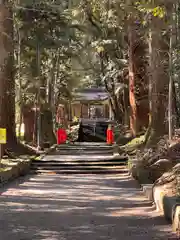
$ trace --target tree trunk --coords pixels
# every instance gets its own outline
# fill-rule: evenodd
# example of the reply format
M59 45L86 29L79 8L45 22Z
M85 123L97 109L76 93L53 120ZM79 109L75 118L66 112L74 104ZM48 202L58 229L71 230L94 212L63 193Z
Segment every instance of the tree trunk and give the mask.
M41 118L42 134L41 138L42 140L42 144L44 145L46 143L50 143L48 144L52 145L56 143L56 139L53 129L53 118L51 110L44 109L42 112Z
M178 128L180 127L180 121L179 117L180 115L178 107L177 97L176 88L174 80L173 79L173 84L172 89L173 95L172 93L173 97L173 102L174 116L175 114L174 121L175 127Z
M0 113L1 115L1 125L7 129L7 146L11 146L18 143L17 142L15 127L15 88L14 71L13 40L13 16L12 9L10 4L5 6L5 4L1 4L0 7L0 23L1 33L0 41L1 51L0 64L1 68L0 77L1 78L0 82L4 81L3 88L4 86L3 92L3 96L2 98L4 107L3 112Z
M121 108L120 108L118 99L116 95L112 95L111 98L111 102L112 100L113 107L112 109L114 114L115 120L122 124L122 117L123 113Z
M174 129L173 122L174 124L173 117L173 111L174 113L173 108L173 75L172 66L173 62L172 64L173 57L172 42L173 41L172 34L172 27L171 25L170 36L169 53L169 85L168 102L168 122L169 141L171 141L174 133Z
M160 137L167 133L167 122L166 115L167 117L168 95L168 90L169 76L168 72L169 68L168 64L169 58L168 54L169 48L169 35L162 36L162 31L166 30L166 25L165 18L161 19L158 17L152 17L151 25L152 27L149 38L150 69L149 76L149 101L150 103L149 126L146 137L147 143L149 145L156 144Z
M134 64L133 52L134 38L134 32L132 28L132 26L130 26L129 29L129 65L129 93L130 111L130 127L132 131L133 135L136 135L139 129L138 130L137 108L135 94L135 81Z
M23 102L21 101L23 101L22 96L22 86L21 69L21 35L20 30L17 26L18 43L17 61L18 66L17 75L18 83L19 87L18 85L19 90L18 92L19 94L18 98L19 106L19 124L18 133L19 139L21 139L21 135L22 119L22 106Z
M6 39L7 37L3 34L1 34L0 39L0 50L1 54L0 59L0 70L1 68L0 75L0 128L4 128L6 127L5 122L5 116L4 118L5 110L5 86L6 76L5 71L6 73L6 67L7 67L5 63L7 61L8 57L8 52L5 47ZM4 5L2 3L0 6L0 31L1 33L5 32L4 20L7 16L7 11ZM4 149L0 143L0 159L3 155L4 151Z
M149 113L148 105L147 84L146 63L145 56L146 50L146 46L140 34L140 30L138 25L135 21L133 17L130 20L128 33L129 31L128 39L129 37L129 91L130 113L130 125L133 135L137 135L139 131L141 131L143 128L148 126L148 111ZM143 107L143 117L144 115L143 119L141 115L141 110Z
M130 125L129 119L130 121L129 112L129 105L130 107L129 100L129 90L128 88L124 88L123 93L123 97L124 111L124 124L129 127Z
M35 111L32 110L32 106L30 105L26 105L22 107L22 112L23 120L25 128L24 137L25 142L30 143L34 142L33 141L34 124L35 117L34 114L35 116Z

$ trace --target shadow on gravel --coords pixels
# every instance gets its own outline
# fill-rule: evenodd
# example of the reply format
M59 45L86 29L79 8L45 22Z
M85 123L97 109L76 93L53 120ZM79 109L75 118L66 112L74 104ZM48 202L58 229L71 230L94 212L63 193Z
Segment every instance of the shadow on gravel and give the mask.
M85 175L84 176L70 175L63 176L57 175L40 175L38 176L30 176L10 184L1 192L0 211L0 235L2 240L85 240L99 240L103 239L110 240L123 239L128 240L133 239L137 240L164 239L174 239L166 222L153 211L152 205L141 196L135 188L135 184L127 176L111 175L113 176Z

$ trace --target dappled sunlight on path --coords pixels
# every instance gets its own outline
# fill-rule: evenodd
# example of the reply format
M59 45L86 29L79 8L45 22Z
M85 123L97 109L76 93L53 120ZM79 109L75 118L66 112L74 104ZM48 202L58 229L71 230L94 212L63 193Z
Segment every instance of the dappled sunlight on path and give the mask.
M79 175L38 175L36 176L31 176L9 185L7 189L3 189L1 193L0 210L0 235L2 240L85 240L94 240L105 239L110 240L123 239L127 240L134 239L172 239L171 228L159 215L154 209L152 205L141 195L135 183L126 175Z

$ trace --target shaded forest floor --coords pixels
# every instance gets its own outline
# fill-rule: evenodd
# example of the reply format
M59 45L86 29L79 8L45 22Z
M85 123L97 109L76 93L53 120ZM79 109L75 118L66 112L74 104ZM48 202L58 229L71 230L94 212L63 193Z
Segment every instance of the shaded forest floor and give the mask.
M137 240L152 239L176 239L171 232L171 226L156 212L152 206L141 194L135 182L126 175L80 175L66 175L62 176L58 175L34 175L21 179L5 188L1 192L0 216L0 220L3 224L3 228L0 229L0 234L3 240L35 239L33 240L51 239L55 240L64 239L69 240L73 239L77 240L106 239L110 239L117 240L122 238L126 240L137 239Z

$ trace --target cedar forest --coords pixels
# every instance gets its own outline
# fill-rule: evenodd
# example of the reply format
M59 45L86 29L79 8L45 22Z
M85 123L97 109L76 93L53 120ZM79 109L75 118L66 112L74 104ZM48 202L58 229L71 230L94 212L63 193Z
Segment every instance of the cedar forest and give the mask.
M175 137L175 130L179 128L180 106L180 79L180 1L160 0L155 1L111 0L37 0L19 0L11 1L5 0L0 6L1 10L0 21L1 32L0 41L1 54L0 87L0 126L7 129L7 145L2 147L2 153L10 148L12 152L25 151L25 146L21 144L16 135L16 124L21 125L23 120L25 125L25 142L36 142L36 133L29 134L32 127L38 123L33 121L35 117L30 111L38 106L39 112L44 114L42 130L42 138L48 138L52 144L56 141L53 129L53 123L58 104L62 101L70 102L72 98L72 92L73 88L96 87L104 86L109 93L113 112L119 126L126 126L133 138L138 137L143 134L143 143L146 148L156 145L166 134L171 142ZM120 94L115 94L118 84L123 84L124 88Z

